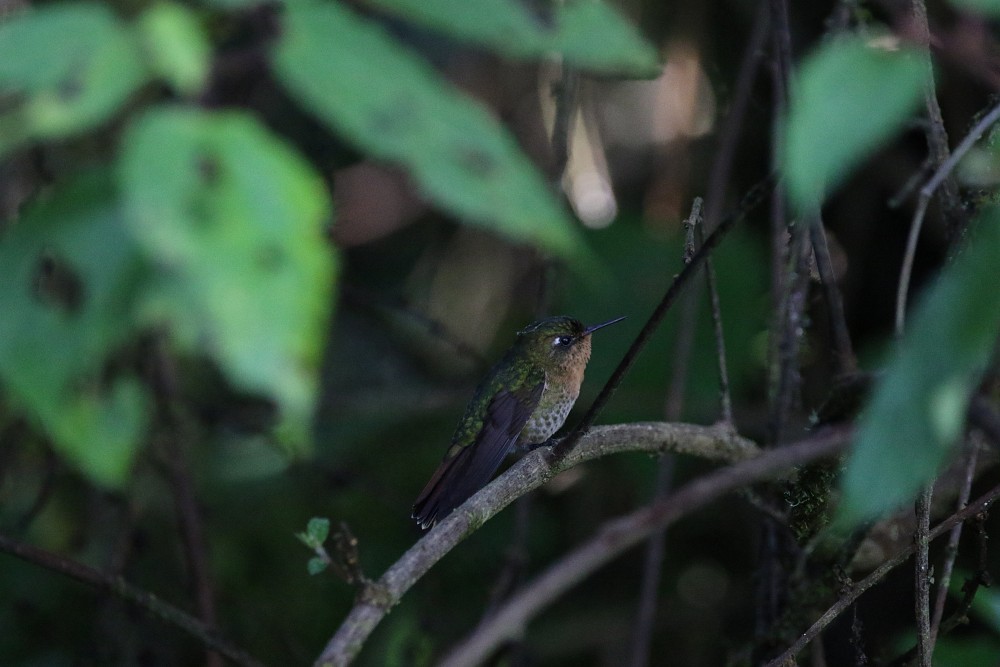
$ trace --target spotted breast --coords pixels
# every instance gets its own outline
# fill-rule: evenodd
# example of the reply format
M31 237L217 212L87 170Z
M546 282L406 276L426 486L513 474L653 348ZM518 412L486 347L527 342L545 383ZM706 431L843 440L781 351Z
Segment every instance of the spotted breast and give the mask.
M526 423L521 433L518 443L522 446L541 444L550 438L564 423L579 394L579 385L566 387L547 383L538 405Z

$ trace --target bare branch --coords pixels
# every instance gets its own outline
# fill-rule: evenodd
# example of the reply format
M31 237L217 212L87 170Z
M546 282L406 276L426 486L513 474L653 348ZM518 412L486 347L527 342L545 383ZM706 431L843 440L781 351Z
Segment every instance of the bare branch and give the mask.
M843 376L857 371L857 365L846 320L842 298L833 267L825 230L822 220L817 220L810 230L811 240L818 272L820 276L829 313L834 344L837 354L837 372Z
M861 581L856 583L835 603L804 633L784 652L767 663L764 667L783 667L792 663L793 658L834 620L847 609L865 592L878 583L891 571L908 560L917 546L913 544L903 550L893 558L886 561ZM942 522L929 532L928 538L932 541L958 524L986 510L1000 495L1000 484L971 504Z
M632 513L605 523L591 539L552 565L517 595L487 623L481 625L441 663L441 667L462 667L479 664L499 643L521 631L528 620L572 587L634 545L689 513L728 492L773 476L789 468L838 453L846 446L850 433L849 429L831 429L807 440L767 452L753 459L729 467L697 479L670 496Z
M773 173L757 184L749 191L738 209L726 217L705 241L682 271L676 276L631 346L589 409L575 429L551 450L550 454L553 464L567 455L592 425L643 349L669 309L690 280L695 276L701 265L733 226L760 203L774 187L775 180Z
M121 577L108 575L86 565L51 552L0 535L0 551L8 553L28 562L59 573L96 588L113 594L144 609L163 621L180 629L199 640L206 646L235 663L247 667L263 667L261 663L244 651L218 636L215 630L202 621L190 615L153 594L129 584Z
M583 462L615 453L630 451L657 453L671 452L722 461L738 461L756 456L760 451L753 442L733 434L729 429L683 424L644 422L598 427L588 432L566 456L553 463L545 447L528 453L503 474L473 496L432 529L391 566L356 604L316 661L317 666L337 666L349 664L376 626L412 585L460 542L517 498L540 486L557 474Z
M650 652L656 615L666 542L666 531L659 531L651 536L647 542L643 563L630 660L631 667L643 667L649 664ZM690 291L685 295L680 316L679 328L672 356L672 370L665 403L664 415L669 422L681 419L688 376L689 364L697 322L697 292ZM653 500L667 496L673 483L674 457L668 454L662 456L658 462ZM686 236L683 259L688 262L695 251L695 230L701 232L699 221L702 201L700 197L695 197L689 217L685 222Z
M975 125L951 154L937 169L933 175L921 189L917 207L912 221L902 265L897 293L895 316L895 327L897 335L901 334L905 325L905 316L907 299L917 244L928 205L934 193L955 168L958 163L990 127L1000 120L1000 104L997 104Z
M917 626L917 640L919 667L931 667L934 644L932 638L930 618L930 586L931 572L929 560L929 529L933 484L929 484L921 491L916 504L916 514L917 522L914 540L916 553L914 574L915 580L915 614Z

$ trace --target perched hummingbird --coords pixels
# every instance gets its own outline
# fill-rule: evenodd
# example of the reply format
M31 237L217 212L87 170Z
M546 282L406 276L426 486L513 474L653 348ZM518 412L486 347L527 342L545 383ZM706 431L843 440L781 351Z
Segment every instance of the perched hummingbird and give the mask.
M526 448L544 443L562 426L579 394L585 368L591 354L591 332L626 318L622 317L585 328L578 320L568 317L551 317L533 323L518 333L516 341L480 384L460 421L443 460L415 501L412 517L425 529L447 515L487 483L505 458L516 445Z

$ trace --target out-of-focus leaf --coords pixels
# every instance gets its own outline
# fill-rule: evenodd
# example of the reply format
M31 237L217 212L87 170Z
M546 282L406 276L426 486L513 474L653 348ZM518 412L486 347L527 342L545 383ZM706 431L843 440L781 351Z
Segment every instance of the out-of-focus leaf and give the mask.
M951 4L959 9L981 14L988 16L1000 16L1000 0L950 0Z
M362 19L341 4L301 2L289 6L284 16L284 29L275 54L276 72L295 97L329 126L372 155L404 165L431 199L468 221L486 226L515 239L530 242L567 257L582 252L566 211L553 199L546 182L485 108L448 86L428 64L401 46L378 26Z
M319 574L326 570L328 566L325 560L319 557L312 557L307 564L307 570L310 575L314 576Z
M307 532L311 539L318 545L323 544L329 535L330 521L326 518L315 517L310 519L307 525Z
M331 209L322 181L299 156L245 114L233 112L211 114L194 110L156 109L139 119L127 134L118 169L131 230L159 270L160 280L144 314L154 320L167 320L184 348L202 350L217 361L234 385L275 398L282 413L283 439L293 447L306 443L317 383L320 352L331 299L333 254L322 233Z
M920 305L867 410L862 417L843 481L843 498L838 512L840 525L848 525L879 516L909 500L921 486L933 478L950 453L961 432L969 398L1000 334L1000 291L997 280L997 263L1000 258L1000 213L995 207L982 216L968 247L943 274Z
M209 73L211 48L199 22L193 12L185 6L172 2L158 2L145 11L137 22L142 39L151 57L151 67L169 82L175 90L184 95L194 95L202 89Z
M548 5L510 0L368 0L368 3L416 23L460 39L478 43L507 56L535 58L558 52L569 64L591 71L649 77L657 75L660 69L656 50L640 36L636 29L615 10L599 0L586 0Z
M98 174L58 191L47 201L28 211L0 244L0 378L13 399L37 420L59 451L97 483L116 487L125 481L146 424L146 397L137 383L124 378L110 384L99 377L106 357L134 331L133 306L144 275L136 244L132 242L119 215L108 180Z
M918 105L921 96L925 72L924 54L907 48L892 50L871 46L859 37L826 42L802 64L793 89L788 118L784 124L783 171L790 198L801 207L810 207L821 198L825 190L836 187L850 170L899 130Z
M47 5L0 24L0 99L8 97L0 106L0 154L26 141L69 135L94 126L108 119L128 97L145 81L146 75L139 53L128 30L105 6L88 2Z

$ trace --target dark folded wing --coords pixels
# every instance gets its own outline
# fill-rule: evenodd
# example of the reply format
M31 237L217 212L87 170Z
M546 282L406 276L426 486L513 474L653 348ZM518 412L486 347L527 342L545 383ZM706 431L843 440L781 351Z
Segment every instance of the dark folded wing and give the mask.
M514 391L500 391L488 406L481 431L475 441L444 460L416 500L413 510L413 517L424 529L445 516L484 486L490 479L513 447L521 431L540 400L544 384L540 382L533 386Z

